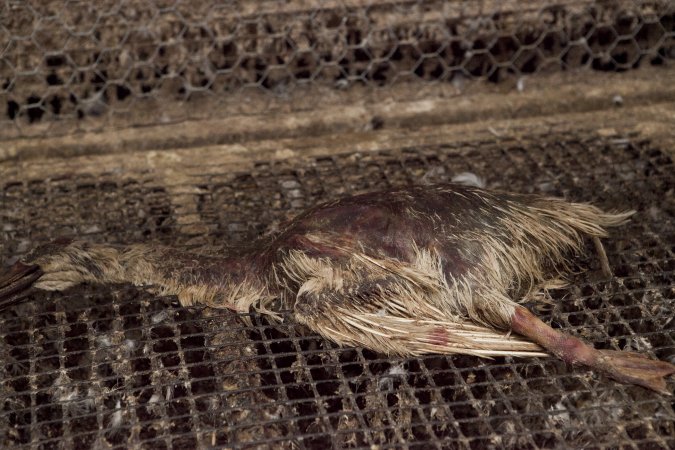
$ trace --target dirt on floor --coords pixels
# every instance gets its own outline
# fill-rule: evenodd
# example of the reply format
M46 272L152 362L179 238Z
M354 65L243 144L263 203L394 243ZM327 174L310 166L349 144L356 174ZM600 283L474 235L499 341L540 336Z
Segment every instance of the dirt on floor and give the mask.
M469 5L458 13L411 2L377 1L368 6L359 0L315 7L308 2L239 2L241 24L229 31L230 10L159 2L129 2L125 11L116 10L117 1L103 2L101 8L62 12L63 21L52 21L57 3L13 4L11 21L0 13L0 35L32 29L30 38L14 41L0 56L0 99L7 107L0 123L0 268L6 267L40 244L65 235L109 243L154 242L216 254L276 230L278 224L322 200L394 186L447 182L464 173L481 178L488 188L559 196L613 210L636 209L634 218L604 241L614 276L603 278L591 244L575 258L567 287L551 292L551 301L528 304L545 320L602 348L632 350L675 363L675 227L675 73L672 66L672 36L664 30L672 16L658 11L662 2L640 4L640 15L613 15L631 2L562 1L557 9L536 1L525 11L514 2L479 2L488 10L502 11L476 23L482 12ZM357 348L341 348L306 331L288 318L275 324L260 316L178 306L175 298L152 295L141 287L87 285L59 293L33 293L25 303L0 313L0 447L137 448L464 448L675 448L675 412L670 398L565 365L556 360L431 355L417 358L394 358ZM471 45L481 47L484 35L526 23L553 27L550 40L526 26L518 37L539 36L523 51L498 38L474 58L464 46L414 52L446 38L436 33L440 13L449 28L461 17L477 26ZM570 19L560 11L574 11L580 24L589 23L586 58L561 48ZM312 42L303 63L297 47L274 48L280 36L294 44ZM129 34L128 47L99 52L101 43ZM228 65L228 55L238 55L234 66L210 75L201 63ZM385 71L375 63L383 59L397 64L415 76ZM154 23L146 36L125 29L125 23ZM341 48L364 26L381 31ZM26 82L13 76L20 64L37 67ZM631 32L635 49L611 32L622 27ZM70 37L69 25L82 27L91 21L91 32ZM269 72L276 65L291 70L290 80ZM635 18L657 17L638 31ZM106 99L104 107L89 101L94 94ZM311 83L295 83L315 68ZM222 37L231 34L239 39L233 47ZM44 39L44 30L67 30ZM311 36L315 27L335 31ZM47 58L41 46L54 45Z
M675 413L668 399L552 360L497 359L489 361L471 357L390 358L359 349L341 349L289 323L271 324L253 315L251 327L229 312L178 308L172 298L158 298L126 285L109 288L89 286L58 294L36 294L30 302L1 314L3 445L61 443L75 447L130 445L152 448L208 446L271 448L381 447L536 448L626 445L667 448L672 442ZM590 250L577 258L570 286L554 293L553 305L533 305L546 320L603 348L633 349L667 360L675 356L672 277L675 266L673 133L669 124L675 110L667 98L641 103L627 95L624 106L508 118L482 123L428 122L417 127L385 124L382 128L270 140L249 140L234 144L130 149L120 154L104 143L113 136L85 136L102 146L79 156L44 157L26 154L1 163L0 255L5 262L13 261L41 242L63 235L77 235L93 241L119 242L156 241L180 247L213 251L250 240L273 229L282 220L321 200L390 186L448 181L466 171L484 178L487 187L559 195L575 201L589 201L608 209L637 209L636 218L605 241L615 277L608 281L597 276L599 267ZM592 89L597 98L609 97L613 87ZM641 98L654 98L647 84Z

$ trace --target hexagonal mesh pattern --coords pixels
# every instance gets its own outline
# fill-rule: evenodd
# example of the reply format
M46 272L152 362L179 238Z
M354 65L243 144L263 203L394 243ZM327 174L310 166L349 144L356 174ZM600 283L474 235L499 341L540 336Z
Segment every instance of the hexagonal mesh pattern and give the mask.
M0 382L2 446L29 445L34 448L75 447L192 448L196 447L317 449L330 448L511 448L609 448L666 449L675 447L675 413L671 398L633 386L620 385L583 370L575 370L554 359L530 359L429 356L421 358L387 358L362 349L340 348L289 323L276 326L255 315L247 327L232 312L178 308L171 298L157 298L125 285L108 288L88 286L57 294L35 294L31 302L0 314ZM603 348L636 350L664 360L675 359L674 272L675 168L671 157L649 141L623 136L601 138L580 132L575 135L550 133L517 140L475 141L277 161L260 161L243 170L213 163L194 167L186 179L168 181L148 168L97 175L81 171L74 175L27 179L19 170L0 184L1 215L0 257L18 256L37 243L69 232L85 234L89 240L123 242L149 238L181 247L209 246L247 241L265 231L265 227L316 202L349 193L449 178L467 170L486 178L488 186L523 192L543 192L613 208L635 207L639 217L605 241L616 277L599 281L592 249L577 259L571 286L554 293L554 304L536 306L544 319ZM210 232L195 232L194 224L199 224ZM186 204L195 205L188 221Z
M546 321L605 349L627 349L675 363L675 170L671 138L663 138L675 93L648 77L672 76L675 56L675 3L671 0L503 0L450 1L394 0L239 0L224 4L211 0L104 0L98 1L0 0L0 269L39 244L64 235L80 235L93 242L125 243L147 241L210 252L248 242L316 202L381 188L448 180L465 171L484 177L488 187L561 196L611 209L636 208L637 217L605 241L615 277L602 279L592 248L575 259L569 287L553 292L553 304L528 304ZM390 358L359 348L340 348L291 322L272 324L259 315L237 316L227 311L180 308L174 298L153 296L130 285L88 286L61 293L35 293L27 302L0 313L0 448L50 448L461 449L666 449L675 448L675 403L669 398L548 359L450 357ZM645 90L609 112L611 89L601 89L601 104L575 105L557 91L556 80L574 80L573 90L588 78ZM382 108L358 115L358 132L327 120L306 136L274 135L297 119L370 103ZM466 93L493 94L473 117L471 108L461 109L457 121L428 116L411 126L403 122L423 110L427 99L477 100ZM490 118L506 90L525 103L526 114L516 115L520 102L499 117L500 123L465 123ZM532 78L550 86L536 105L522 83ZM225 129L233 116L249 124L246 137ZM35 150L50 140L67 143L57 156ZM631 132L615 131L642 113L652 115ZM376 114L406 104L413 105L391 121ZM281 117L280 128L256 129ZM545 103L554 100L561 103L541 116ZM208 135L207 119L213 119L218 132ZM130 130L142 131L126 140L117 136ZM181 140L186 129L200 136ZM12 152L19 142L26 153Z
M0 137L65 133L107 125L154 124L240 113L250 114L273 110L308 109L350 90L399 86L404 96L413 97L420 91L419 84L445 83L460 92L470 80L481 79L499 83L537 73L584 68L601 71L624 71L647 65L660 65L674 57L674 7L672 1L536 1L525 4L488 0L465 2L362 0L316 2L243 0L222 5L207 0L99 1L4 1L0 3Z

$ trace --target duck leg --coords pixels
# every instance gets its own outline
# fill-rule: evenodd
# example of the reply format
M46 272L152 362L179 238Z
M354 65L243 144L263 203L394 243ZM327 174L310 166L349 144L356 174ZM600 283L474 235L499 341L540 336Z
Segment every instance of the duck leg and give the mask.
M639 385L662 393L669 394L666 384L665 378L675 373L675 365L661 361L653 360L635 353L609 350L598 350L575 337L559 332L543 322L524 307L517 307L512 317L512 331L530 339L569 364L576 365L582 365L598 371L620 382Z

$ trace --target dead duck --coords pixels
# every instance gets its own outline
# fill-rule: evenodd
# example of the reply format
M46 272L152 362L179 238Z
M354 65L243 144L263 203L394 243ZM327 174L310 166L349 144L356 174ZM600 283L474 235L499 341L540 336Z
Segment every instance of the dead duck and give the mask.
M634 212L607 213L592 205L569 202L556 198L491 191L473 187L448 184L396 189L353 196L315 206L281 227L277 235L262 238L244 250L220 257L196 254L165 247L140 244L123 246L93 244L81 241L60 240L37 249L28 258L13 265L0 279L0 307L8 307L25 296L26 289L63 290L82 282L125 283L152 287L163 294L176 295L184 307L198 304L244 312L253 309L276 318L279 311L290 310L295 320L338 344L364 347L387 354L416 355L431 353L461 353L486 357L508 355L524 357L554 355L569 363L587 366L621 382L636 384L667 394L665 378L675 372L675 366L633 353L597 349L544 323L518 302L538 291L561 284L548 274L564 271L570 254L582 249L584 236L596 239L606 236L606 228L622 225Z

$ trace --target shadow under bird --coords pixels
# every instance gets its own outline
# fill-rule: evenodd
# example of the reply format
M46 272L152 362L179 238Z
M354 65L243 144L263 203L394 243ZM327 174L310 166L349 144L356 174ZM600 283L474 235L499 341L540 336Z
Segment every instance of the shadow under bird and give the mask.
M482 356L556 356L570 364L581 365L597 370L616 380L668 394L665 378L675 372L675 365L628 352L600 350L548 326L518 302L548 288L562 286L558 277L569 262L569 255L582 250L584 237L593 239L608 269L599 239L606 236L606 228L622 225L634 212L608 213L588 204L572 203L556 198L491 191L449 184L388 190L349 197L315 206L281 227L276 235L262 238L243 250L223 256L207 256L154 245L100 245L79 241L59 240L39 248L0 277L0 307L6 308L26 297L27 289L63 290L82 282L125 283L153 287L158 293L176 295L183 306L200 305L246 312L252 309L278 318L279 311L290 310L295 320L338 344L360 346L388 354L460 353Z

